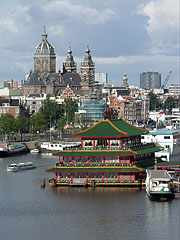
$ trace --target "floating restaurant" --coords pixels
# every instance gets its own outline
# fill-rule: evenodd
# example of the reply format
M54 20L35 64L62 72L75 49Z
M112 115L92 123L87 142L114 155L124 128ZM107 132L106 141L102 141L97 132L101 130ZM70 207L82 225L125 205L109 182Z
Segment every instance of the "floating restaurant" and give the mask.
M150 143L146 144L141 143L141 135L148 133L148 131L134 126L121 119L115 119L111 120L107 119L103 119L85 130L75 134L72 136L81 139L81 147L79 148L68 149L53 153L54 156L59 156L59 162L56 163L54 167L47 169L46 172L55 174L55 179L53 179L53 183L58 186L133 186L140 186L145 180L145 169L150 166L154 165L155 161L155 152L161 150L161 148Z

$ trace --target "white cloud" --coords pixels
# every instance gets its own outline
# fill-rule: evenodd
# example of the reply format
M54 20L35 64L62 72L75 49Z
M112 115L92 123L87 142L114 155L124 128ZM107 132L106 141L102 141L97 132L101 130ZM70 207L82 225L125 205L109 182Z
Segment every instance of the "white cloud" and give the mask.
M71 19L75 19L90 25L103 24L113 19L116 19L117 17L115 12L109 8L104 9L103 11L99 11L95 8L92 8L78 4L73 4L68 0L61 0L63 1L58 1L48 2L50 3L43 6L42 5L42 9L50 16L53 16L57 14L61 15L62 14L67 17L66 20Z
M102 58L94 57L93 60L94 60L96 64L108 64L106 65L115 64L124 64L131 65L135 64L150 65L155 65L159 62L164 63L162 62L167 62L167 63L171 62L173 66L169 66L170 68L175 65L178 64L179 58L178 56L168 56L161 54L157 55L148 55L130 56L121 56L113 58Z
M23 34L21 33L25 32L26 26L26 24L30 22L31 21L31 17L28 14L28 7L20 7L22 8L18 8L11 10L0 9L0 36L1 34L0 42L0 46L7 46L13 43L13 38L14 36L18 36L18 34Z
M63 26L61 25L56 26L58 25L52 25L48 27L48 29L49 35L56 36L54 37L60 36L64 36L65 35L65 31Z
M174 1L166 0L151 0L146 4L144 4L139 7L138 13L144 16L148 17L147 25L145 25L145 27L152 41L152 46L151 51L154 53L175 53L179 44L179 34L178 36L179 30L179 0L172 0Z

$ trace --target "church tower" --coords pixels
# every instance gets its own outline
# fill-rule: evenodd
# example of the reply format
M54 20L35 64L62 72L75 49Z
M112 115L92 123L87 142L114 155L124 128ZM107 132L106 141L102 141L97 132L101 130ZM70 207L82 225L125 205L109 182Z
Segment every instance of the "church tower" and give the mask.
M93 88L95 81L95 65L90 54L90 51L88 45L87 45L84 58L82 63L81 64L81 76L82 86L82 90L88 90L89 88Z
M123 80L122 88L123 87L128 88L129 87L128 83L128 79L126 73L124 73Z
M72 73L77 73L77 65L74 60L72 55L72 51L70 45L67 52L68 54L66 58L66 61L63 65L63 73L69 72Z
M34 71L35 73L39 73L41 78L43 81L45 83L48 76L51 74L56 72L56 55L53 46L48 42L47 38L47 34L45 30L45 25L44 27L44 31L42 34L42 39L41 43L37 46L34 55Z

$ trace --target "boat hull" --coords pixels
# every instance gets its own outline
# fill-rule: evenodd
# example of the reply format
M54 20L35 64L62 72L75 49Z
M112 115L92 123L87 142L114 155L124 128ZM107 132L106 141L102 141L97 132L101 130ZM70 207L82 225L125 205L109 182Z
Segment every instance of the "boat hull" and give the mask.
M155 200L161 200L165 199L166 200L170 200L174 198L175 194L172 192L158 192L146 191L148 196L149 196L150 199Z
M32 162L28 162L26 163L12 164L8 165L7 170L7 172L14 172L26 170L33 169L36 167Z
M5 149L1 150L0 151L0 158L2 158L16 155L29 153L30 151L26 145L22 146L16 145L14 146L13 146L10 148Z
M8 151L2 151L4 150L0 151L0 158L8 157L9 155Z

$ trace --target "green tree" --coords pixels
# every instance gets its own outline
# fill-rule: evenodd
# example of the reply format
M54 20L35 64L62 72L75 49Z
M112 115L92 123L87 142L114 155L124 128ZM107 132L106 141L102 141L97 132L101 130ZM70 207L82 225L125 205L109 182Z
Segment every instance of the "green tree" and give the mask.
M22 115L20 115L16 118L16 122L17 130L20 132L21 136L21 141L22 139L22 135L23 133L27 133L29 129L29 117L26 117Z
M50 123L52 127L53 126L54 126L56 122L63 114L63 107L55 102L56 101L53 101L48 98L43 102L43 106L40 109L39 113L41 114L37 116L41 118L41 121L43 117L44 118L43 122L43 126L45 122L46 127L45 128L48 129L50 128ZM44 126L42 127L44 128Z
M77 108L77 104L76 100L72 100L71 98L66 98L64 102L64 113L66 118L66 122L69 123L73 123L74 125L75 119L75 113Z
M17 131L18 129L20 133L24 133L28 132L29 126L29 118L21 115L19 115L16 119Z
M44 114L42 112L38 112L38 113L33 114L30 119L30 132L33 133L37 133L35 132L40 131L44 130L43 131L48 129L47 123L44 117Z
M153 110L159 109L161 106L161 104L159 100L155 94L151 91L151 93L150 91L148 95L150 98L150 111Z
M163 105L163 108L164 110L167 109L171 112L172 108L175 106L175 102L173 97L169 96L166 100Z
M12 116L14 115L9 114L5 114L1 116L0 119L0 131L2 135L8 135L8 136L17 132L18 130L16 122L14 117Z
M66 123L66 121L65 117L63 117L57 121L57 123L58 129L60 133L64 133L64 127Z

